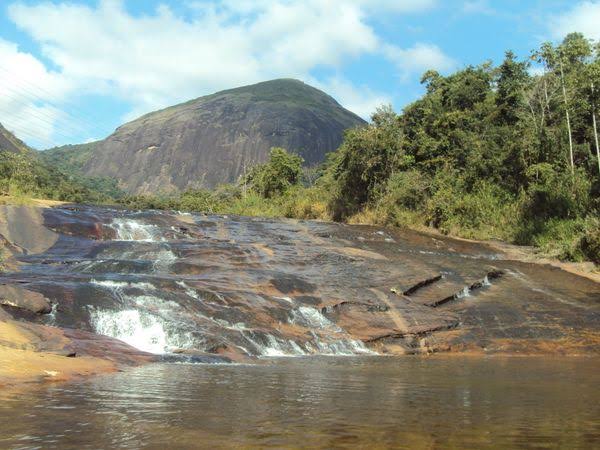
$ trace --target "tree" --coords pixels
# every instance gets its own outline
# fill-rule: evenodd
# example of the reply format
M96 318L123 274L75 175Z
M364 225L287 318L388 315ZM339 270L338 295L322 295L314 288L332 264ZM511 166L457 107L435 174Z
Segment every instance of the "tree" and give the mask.
M598 168L599 178L600 176L600 148L597 127L596 110L596 106L599 100L598 89L600 85L600 46L597 46L596 51L596 57L593 63L588 66L588 75L590 82L590 100L592 107L592 120L594 139Z
M412 160L404 153L402 131L397 115L387 106L378 109L372 117L373 123L367 126L353 129L346 132L344 142L338 151L338 155L330 170L339 190L334 204L330 205L334 215L338 220L356 211L368 201L374 199L381 191L385 182L395 170L405 169Z
M519 114L523 107L524 101L524 89L529 79L527 72L527 62L517 62L516 57L512 51L507 51L505 58L502 64L499 68L499 75L497 83L496 104L497 122L501 125L505 125L514 126L519 120Z
M266 198L269 198L284 193L289 187L300 184L302 176L302 167L303 159L299 156L288 152L282 148L275 147L271 149L268 162L253 167L242 182L249 185L257 192Z

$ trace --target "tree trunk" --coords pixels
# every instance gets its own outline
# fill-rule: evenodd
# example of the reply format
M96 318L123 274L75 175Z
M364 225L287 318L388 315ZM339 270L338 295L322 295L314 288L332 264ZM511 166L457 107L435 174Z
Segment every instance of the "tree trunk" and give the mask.
M592 81L591 85L592 101L592 108L593 128L594 132L595 144L597 156L599 175L600 173L600 149L598 137L596 118L595 104L594 93L594 84Z
M246 199L247 195L247 178L246 167L246 163L244 160L243 167L243 199Z
M573 147L571 127L567 96L564 77L563 64L561 58L560 63L561 82L565 107L566 118L568 130L569 143L570 159L571 173L574 178L574 166Z
M548 92L545 67L544 69L543 78L544 93L546 104L547 105L545 105L549 112L550 109Z
M534 108L531 102L532 102L532 99L531 98L527 98L527 102L531 113L534 126L536 134L537 136L539 133L538 126Z

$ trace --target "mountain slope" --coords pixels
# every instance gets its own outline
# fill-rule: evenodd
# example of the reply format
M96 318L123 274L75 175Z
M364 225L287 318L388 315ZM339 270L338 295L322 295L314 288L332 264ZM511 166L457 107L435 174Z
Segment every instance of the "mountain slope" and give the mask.
M8 151L12 153L31 153L32 151L26 144L17 138L14 134L9 131L0 123L0 151Z
M60 168L66 171L72 171L81 174L83 167L91 157L99 142L99 141L82 144L71 144L55 147L39 152L40 158L49 164Z
M342 140L344 130L365 123L362 119L342 107L332 98L321 91L296 80L280 79L220 92L145 115L120 127L108 138L95 144L82 169L86 175L115 177L122 188L133 193L146 193L165 192L197 187L213 187L220 183L234 181L250 167L267 159L270 148L276 146L283 147L302 156L308 166L322 162L328 152L336 149Z

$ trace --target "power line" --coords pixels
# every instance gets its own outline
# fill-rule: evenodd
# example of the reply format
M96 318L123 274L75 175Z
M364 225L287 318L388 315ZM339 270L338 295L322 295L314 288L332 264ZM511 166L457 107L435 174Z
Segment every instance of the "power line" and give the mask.
M13 122L26 123L31 122L44 124L51 128L55 133L69 138L89 132L83 128L75 128L59 118L54 117L36 109L27 111L16 116L14 112L5 107L2 108L0 108L0 115L5 117L5 120L0 120L9 123ZM20 107L27 106L20 103Z
M51 127L54 135L67 142L73 142L75 136L85 133L89 135L94 135L99 136L108 133L94 126L85 127L80 124L74 123L73 116L67 112L48 102L44 99L29 91L19 92L10 87L5 85L5 89L16 95L11 97L10 102L14 103L23 107L37 106L30 103L32 101L46 104L60 113L56 116L50 115L47 110L42 109L38 107L33 110L27 112L27 114L36 120ZM56 146L59 142L40 138L35 131L30 131L31 127L24 126L25 118L18 118L16 121L14 117L7 121L11 123L18 122L19 130L19 134L25 134L39 142L46 142ZM4 108L4 114L9 115L13 113ZM110 129L114 128L111 125Z
M66 114L58 108L53 105L46 102L43 99L25 95L22 93L10 88L10 87L5 86L3 87L15 94L15 97L11 97L10 101L15 103L19 103L23 105L29 106L29 102L26 102L19 98L19 96L28 98L34 102L46 103L50 106L58 111L62 114ZM46 115L46 117L52 120L58 120L59 117L52 117L44 110L38 107L36 111L41 114ZM75 125L71 125L76 132L80 132L84 129L79 124L79 128L75 128Z
M30 122L26 119L20 118L13 119L4 122L8 128L14 128L19 130L19 133L28 133L33 136L37 136L38 134L34 128L30 126ZM76 136L65 134L53 128L51 130L52 134L63 140L68 141L72 141Z
M57 142L50 138L41 138L40 133L30 127L28 127L22 122L8 122L6 128L15 134L17 138L19 138L26 135L30 138L32 138L38 141L43 141L48 143L52 143ZM67 136L57 133L53 129L52 134L55 135L62 140L69 141L73 140L73 136Z
M34 135L26 131L19 130L15 129L9 129L10 132L14 133L17 138L17 139L22 140L27 139L38 142L45 143L48 145L52 146L53 142L49 139ZM10 127L13 128L15 127Z
M27 111L27 117L18 116L14 116L13 112L8 110L5 108L0 108L0 113L6 117L13 116L7 121L9 122L17 120L24 121L30 120L27 118L30 117L53 128L54 130L59 131L68 136L78 135L87 130L81 129L70 128L62 124L60 120L52 118L51 116L45 115L36 110L32 111Z
M92 119L94 123L102 125L110 130L114 129L114 124L109 124L101 120L96 117L92 116L78 108L73 102L67 99L58 99L54 93L51 93L37 85L34 85L26 80L15 80L12 76L13 74L0 66L0 71L4 72L16 84L21 83L21 87L25 83L39 93L31 93L31 91L27 91L31 95L35 96L40 101L51 103L53 102L46 97L49 96L55 99L55 104L60 102L62 104L71 105L71 109L78 113L80 117L86 118L88 117ZM40 93L45 94L44 96L38 95Z

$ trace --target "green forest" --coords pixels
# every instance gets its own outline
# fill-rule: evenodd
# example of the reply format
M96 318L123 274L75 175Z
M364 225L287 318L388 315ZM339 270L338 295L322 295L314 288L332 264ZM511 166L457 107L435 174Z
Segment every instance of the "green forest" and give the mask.
M175 197L128 197L121 201L131 206L332 220L397 226L432 227L451 235L481 239L499 239L518 244L536 246L549 255L567 260L590 259L600 263L600 165L597 123L600 100L600 46L575 33L569 35L558 45L545 43L525 60L518 60L510 50L498 67L488 61L478 66L470 66L448 76L429 70L420 79L426 91L422 98L408 106L399 114L384 106L375 112L369 125L347 131L343 144L322 167L301 171L301 159L280 149L273 149L270 161L257 167L236 185L223 186L214 191L190 191Z
M348 130L341 146L319 168L303 168L301 158L280 148L273 148L269 162L255 167L235 184L221 186L214 190L193 190L176 195L124 196L107 180L83 180L71 174L69 179L72 196L65 185L59 199L78 201L111 201L135 208L170 209L248 215L277 216L435 229L450 235L479 239L499 239L513 243L538 247L545 254L565 260L592 260L600 264L600 155L597 120L600 103L600 45L574 32L557 45L546 43L522 61L509 51L499 66L487 61L477 66L470 66L446 76L434 71L427 72L420 78L426 93L398 114L385 105L376 111L368 125ZM53 182L60 186L63 181L46 181L35 191L50 195ZM9 184L16 182L4 161L1 176ZM67 173L72 169L62 166L55 171Z

